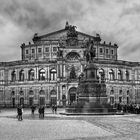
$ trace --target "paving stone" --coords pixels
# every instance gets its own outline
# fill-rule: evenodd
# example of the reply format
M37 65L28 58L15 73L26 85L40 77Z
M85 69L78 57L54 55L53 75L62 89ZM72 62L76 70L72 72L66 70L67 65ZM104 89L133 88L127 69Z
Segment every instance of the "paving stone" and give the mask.
M140 136L140 115L126 115L118 116L114 115L110 116L68 116L60 115L59 112L63 112L63 109L60 109L57 114L52 114L51 109L47 109L45 110L46 114L44 119L40 119L39 120L37 110L34 119L31 115L31 113L30 109L26 109L25 108L23 118L25 119L22 121L18 121L16 117L16 109L12 109L14 110L3 110L0 114L0 140L139 140Z

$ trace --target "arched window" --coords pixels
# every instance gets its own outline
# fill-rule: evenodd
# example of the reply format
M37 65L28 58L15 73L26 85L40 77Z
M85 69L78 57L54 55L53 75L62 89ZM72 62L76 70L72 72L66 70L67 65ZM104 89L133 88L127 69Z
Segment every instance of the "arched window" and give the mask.
M111 69L109 72L109 78L110 80L114 80L114 71Z
M66 59L70 61L75 61L80 59L80 55L76 52L71 52L66 55Z
M129 104L130 98L129 96L130 94L129 90L127 90L127 104Z
M43 69L42 68L39 72L39 80L45 80L45 70Z
M105 78L105 74L104 69L100 69L99 72L99 76L101 80L104 80Z
M119 95L122 95L122 90L119 90Z
M130 93L128 89L127 92L128 97Z
M19 81L24 81L24 70L21 70L19 73Z
M122 71L120 70L118 70L118 80L122 80Z
M24 94L23 90L20 90L19 94L21 95L19 96L24 96Z
M30 71L29 69L28 76L29 81L33 81L34 79L34 70L32 68Z
M29 106L31 106L31 108L34 104L34 93L32 89L30 89L28 95L29 93Z
M12 91L11 94L12 106L15 107L15 91Z
M110 104L113 105L114 103L114 96L111 96L110 99Z
M126 81L129 81L129 73L126 69L125 76L126 74Z
M11 94L11 96L15 96L15 91L12 91Z
M29 95L34 95L34 94L33 90L30 90L29 93Z
M42 88L39 92L40 95L45 95L45 92Z
M69 102L70 104L76 101L76 94L77 88L75 87L71 87L69 90Z
M114 90L113 87L110 91L110 95L113 95L114 94Z
M56 80L57 76L56 75L57 71L55 69L51 69L50 72L50 80Z
M12 82L16 81L16 72L14 70L11 74L11 78Z

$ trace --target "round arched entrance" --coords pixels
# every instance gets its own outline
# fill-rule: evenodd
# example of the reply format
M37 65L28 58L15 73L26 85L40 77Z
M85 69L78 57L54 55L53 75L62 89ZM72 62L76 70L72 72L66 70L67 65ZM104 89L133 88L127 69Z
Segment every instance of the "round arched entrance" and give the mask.
M51 99L50 97L50 105L57 104L57 92L55 90L51 90L50 95Z
M12 102L12 107L15 107L15 91L13 91L11 92Z
M33 106L34 104L34 94L33 90L30 90L29 93L29 106Z
M24 92L21 90L19 94L20 94L20 97L19 104L24 106Z
M76 101L76 94L77 88L75 87L73 87L69 89L69 102L70 104Z
M45 105L45 91L44 90L40 90L39 93L40 98L39 99L39 105Z

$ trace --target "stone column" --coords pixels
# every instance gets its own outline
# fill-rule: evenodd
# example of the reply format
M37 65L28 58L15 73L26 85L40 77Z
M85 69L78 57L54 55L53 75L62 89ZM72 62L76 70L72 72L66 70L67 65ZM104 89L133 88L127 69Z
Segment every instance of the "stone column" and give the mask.
M64 63L64 79L66 76L66 67Z
M83 72L82 64L80 66L81 68L81 72Z
M35 79L38 80L38 72L39 68L37 67L36 67L35 71L36 75L35 73Z
M48 81L50 81L50 71L49 66L47 67L48 73Z
M35 59L37 59L37 45L35 48Z
M62 77L62 64L60 64L60 77Z
M25 68L27 69L24 69L25 73L25 80L28 81L28 73L29 69Z
M59 64L57 64L57 79L61 78L60 77L59 70Z
M16 76L16 80L18 83L19 77L19 69L17 69L15 70Z
M57 104L60 105L60 84L58 82L57 87Z

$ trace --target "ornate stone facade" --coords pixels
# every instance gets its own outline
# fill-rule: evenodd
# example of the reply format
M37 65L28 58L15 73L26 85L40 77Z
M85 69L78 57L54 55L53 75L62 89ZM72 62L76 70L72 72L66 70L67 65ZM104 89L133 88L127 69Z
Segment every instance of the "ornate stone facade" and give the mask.
M76 101L77 97L76 92L78 84L79 76L83 71L86 64L86 44L88 40L92 40L95 48L96 48L96 57L95 63L98 68L98 74L101 79L103 75L106 81L108 101L112 104L120 102L125 104L134 103L140 103L140 63L135 62L131 62L118 60L117 55L118 57L117 51L118 47L117 44L106 44L105 42L101 43L101 39L99 35L93 36L77 31L75 26L72 26L67 23L64 29L44 35L40 36L36 34L34 35L33 42L27 45L23 43L21 46L22 58L23 59L19 61L3 62L0 63L0 106L9 106L13 107L20 103L25 106L29 106L33 104L40 105L50 105L56 103L59 105L65 105L71 102Z

